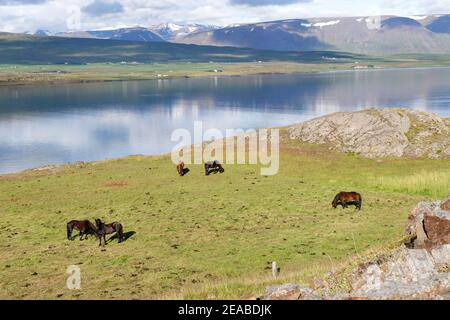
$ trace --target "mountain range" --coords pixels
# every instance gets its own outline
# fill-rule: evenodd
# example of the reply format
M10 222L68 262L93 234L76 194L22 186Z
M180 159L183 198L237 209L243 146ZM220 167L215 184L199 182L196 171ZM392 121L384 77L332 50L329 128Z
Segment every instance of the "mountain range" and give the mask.
M402 17L395 16L328 18L304 19L293 19L231 26L216 30L191 34L184 37L179 42L190 44L245 47L260 49L299 51L324 50L343 51L365 54L391 54L414 53L450 53L450 15L432 15L428 16Z
M412 53L430 53L437 54L450 53L450 15L426 15L409 17L389 16L294 19L245 24L237 24L224 27L196 24L188 24L184 25L169 23L152 26L148 28L142 27L126 27L103 30L67 32L53 34L39 29L34 35L65 37L106 39L113 40L151 42L169 42L185 44L223 46L283 51L334 51L384 55Z
M344 63L357 60L364 61L367 57L347 53L333 52L295 52L262 50L245 48L191 45L172 43L164 41L152 41L130 42L105 39L45 36L40 36L6 33L0 32L0 64L6 64L51 65L55 64L82 65L93 63L112 63L129 64L135 66L141 63L158 63L177 62L192 63L199 62L203 63L218 62L247 62L278 61L312 63L323 63L325 59L331 59L337 63Z
M40 36L50 36L70 38L85 38L102 39L126 41L151 42L177 42L177 40L196 32L206 32L215 30L221 27L207 25L195 24L187 24L183 25L171 23L166 23L149 27L149 28L138 26L111 28L95 30L62 32L53 33L46 30L37 30L33 35Z

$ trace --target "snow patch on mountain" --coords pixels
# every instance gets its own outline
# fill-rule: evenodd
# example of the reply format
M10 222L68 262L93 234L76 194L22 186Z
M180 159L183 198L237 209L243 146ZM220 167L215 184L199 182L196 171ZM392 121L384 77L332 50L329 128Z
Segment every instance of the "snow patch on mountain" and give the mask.
M365 19L366 24L368 29L371 30L377 30L381 29L381 17L379 16L372 16L374 17L369 17Z
M340 23L342 21L338 20L335 20L331 21L322 22L312 23L301 23L301 26L304 27L308 28L313 27L323 28L323 27L336 25Z
M315 23L314 26L316 27L323 28L323 27L336 25L340 23L340 20L336 20L332 21L324 22Z

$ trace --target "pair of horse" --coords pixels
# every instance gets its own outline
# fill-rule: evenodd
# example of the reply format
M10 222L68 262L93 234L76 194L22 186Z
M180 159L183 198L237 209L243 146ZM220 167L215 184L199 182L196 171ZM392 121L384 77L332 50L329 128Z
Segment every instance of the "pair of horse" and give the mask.
M95 219L96 224L95 225L88 220L84 220L80 221L74 220L67 223L67 240L73 240L72 234L73 230L77 230L80 232L79 236L81 242L84 235L84 240L86 240L89 234L94 234L98 238L100 242L100 247L102 244L102 238L103 240L103 245L106 245L106 235L117 233L119 243L123 242L124 238L123 227L121 223L115 222L108 224L103 223L100 219Z
M356 192L339 192L335 197L332 203L333 208L337 209L336 208L340 205L341 205L343 209L347 208L350 206L348 205L353 205L357 208L355 209L361 210L362 206L362 195Z
M215 160L216 161L212 161L206 162L204 166L205 170L205 175L207 176L211 174L212 172L217 173L223 173L226 171L225 170L219 161ZM185 168L185 164L186 163L182 162L177 165L177 171L180 176L184 176L188 171L189 170Z

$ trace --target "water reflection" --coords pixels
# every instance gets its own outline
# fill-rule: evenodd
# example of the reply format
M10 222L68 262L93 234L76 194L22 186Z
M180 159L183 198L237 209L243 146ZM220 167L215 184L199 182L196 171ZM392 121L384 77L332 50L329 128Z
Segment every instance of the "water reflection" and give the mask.
M331 112L376 107L409 107L450 116L450 69L418 69L414 70L390 70L342 72L324 74L263 76L165 80L137 82L116 82L96 84L79 84L48 87L29 86L0 88L0 172L10 172L50 164L111 158L132 154L158 154L170 151L174 144L170 140L171 132L178 127L192 129L195 120L203 120L205 129L214 127L223 130L230 128L256 128L286 125Z

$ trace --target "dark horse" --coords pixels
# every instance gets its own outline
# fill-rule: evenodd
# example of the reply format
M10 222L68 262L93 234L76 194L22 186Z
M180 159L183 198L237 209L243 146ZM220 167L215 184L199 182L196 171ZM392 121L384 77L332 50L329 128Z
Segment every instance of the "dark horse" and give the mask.
M221 173L226 172L220 162L216 160L217 161L213 161L207 162L205 164L205 174L206 176L210 175L211 171L215 173L219 172Z
M104 245L106 245L106 235L110 234L117 233L119 243L123 242L124 239L123 228L122 224L115 222L108 224L103 223L100 219L96 219L97 234L99 238L100 242L100 247L102 244L102 237Z
M177 166L177 171L180 176L184 176L186 173L185 168L185 164L184 162L180 162Z
M75 229L79 231L80 240L82 241L84 236L86 240L88 234L97 234L97 229L89 220L79 221L74 220L67 223L67 239L69 240L73 240L72 235L73 230Z
M349 205L355 205L356 209L361 210L362 206L362 197L359 193L355 192L339 192L341 193L337 194L332 203L333 208L337 208L338 205L342 205L343 209L348 208Z

